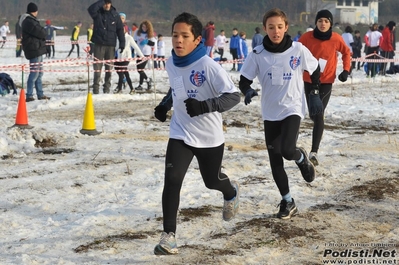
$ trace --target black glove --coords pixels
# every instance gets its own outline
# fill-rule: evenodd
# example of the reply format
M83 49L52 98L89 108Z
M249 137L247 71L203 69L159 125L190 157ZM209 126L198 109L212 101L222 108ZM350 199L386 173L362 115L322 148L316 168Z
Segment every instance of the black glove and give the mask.
M186 108L187 112L190 116L191 117L197 116L209 112L209 109L207 103L204 101L199 101L193 98L189 98L185 100L184 103L186 103Z
M155 110L154 115L159 121L164 122L166 121L166 115L168 111L167 107L164 105L159 105L153 110Z
M342 82L348 81L347 80L349 73L349 72L345 70L340 73L342 74L339 74L338 79Z
M119 47L120 53L121 54L122 54L125 47Z
M250 104L252 97L257 96L258 96L258 94L255 90L251 88L252 89L249 89L246 91L245 98L244 102L246 106L247 105Z
M318 89L313 89L309 95L309 114L310 116L314 116L323 112L323 104L320 97L318 87L316 88Z

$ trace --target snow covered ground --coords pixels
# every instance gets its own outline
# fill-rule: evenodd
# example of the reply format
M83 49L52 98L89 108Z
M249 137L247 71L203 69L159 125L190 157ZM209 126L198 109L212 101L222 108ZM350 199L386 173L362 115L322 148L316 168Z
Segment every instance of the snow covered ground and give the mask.
M59 37L56 46L56 61L47 60L43 78L45 95L52 97L49 101L35 101L27 103L29 122L35 128L24 130L14 127L19 96L8 95L0 98L0 158L0 264L226 264L328 264L346 262L341 264L397 264L399 259L394 251L399 251L399 75L368 79L363 71L354 71L353 78L344 83L337 81L326 113L326 128L319 154L321 163L317 168L317 179L310 184L304 182L294 162L286 162L292 193L301 214L287 221L275 219L280 196L272 178L264 139L259 97L246 107L242 102L232 110L223 114L225 125L226 147L222 171L241 184L241 205L239 213L232 222L222 221L223 200L220 193L206 189L201 179L195 158L188 172L182 190L177 232L179 255L160 257L153 255L153 248L158 243L162 227L161 195L163 186L164 159L170 121L162 123L153 118L153 110L169 88L166 72L148 70L147 73L155 78L156 92L131 95L125 89L123 94L92 95L96 128L101 134L89 137L80 133L87 99L88 77L85 60L62 62L71 47L66 37ZM0 72L8 72L21 87L22 72L4 70L6 65L28 63L25 59L15 58L14 43L9 43L0 52ZM311 122L307 117L302 124L298 143L309 151L311 140ZM138 86L138 75L131 62L133 85ZM238 85L239 73L230 72L231 77ZM229 72L232 64L224 64L224 68ZM254 88L261 89L255 80ZM118 79L114 72L113 83ZM170 37L166 41L170 49ZM23 77L26 83L28 72ZM76 57L76 50L71 57Z

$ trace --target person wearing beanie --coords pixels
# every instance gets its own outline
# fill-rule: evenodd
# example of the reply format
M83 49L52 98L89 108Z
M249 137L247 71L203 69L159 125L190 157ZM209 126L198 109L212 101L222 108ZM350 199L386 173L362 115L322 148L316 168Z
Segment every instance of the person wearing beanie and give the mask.
M93 94L99 94L101 71L103 64L101 61L107 60L111 60L115 58L115 48L118 39L119 43L119 50L123 51L125 47L125 39L124 26L122 22L121 17L112 4L111 0L99 0L92 4L88 8L88 12L93 20L93 34L91 40L93 44L93 55L95 61L100 61L100 63L96 62L93 65L94 72L93 85ZM112 63L107 62L105 65L105 78L103 88L103 93L110 93Z
M338 76L339 81L343 82L347 81L351 67L351 57L350 50L343 39L341 35L332 31L333 23L333 16L329 10L320 10L317 14L315 20L315 27L313 31L307 32L302 35L299 40L302 44L310 50L314 57L318 59L321 71L319 90L316 92L322 101L323 105L323 111L317 114L308 113L313 122L312 145L309 155L310 159L315 166L319 165L318 155L317 155L324 130L324 112L328 104L331 94L332 86L336 79L336 75L338 60L337 52L342 53L343 70ZM304 73L305 94L308 101L308 108L310 107L309 100L314 90L309 73Z
M387 25L384 28L382 32L382 41L380 42L381 56L382 56L387 59L393 59L395 52L395 44L394 31L396 27L396 23L393 21L389 21ZM387 69L387 63L385 62L383 63L381 68L382 68L380 73L385 76ZM392 62L391 61L389 70L392 70L394 66L394 62Z
M34 13L38 11L38 8L36 4L32 2L28 4L27 9L27 13Z
M30 64L30 73L27 82L26 102L29 102L35 100L33 96L33 87L35 86L37 98L40 100L47 100L51 97L44 96L42 85L43 67L43 54L47 53L45 40L46 36L46 30L41 26L39 21L37 18L38 13L38 9L37 5L31 2L27 7L27 13L22 15L21 16L19 21L22 31L22 46L25 56L25 58L29 60Z
M55 55L55 31L57 30L61 30L68 29L67 27L61 26L57 26L51 25L51 20L47 19L46 22L46 26L44 27L46 31L46 50L47 50L46 54L46 58L50 58L54 59ZM51 50L53 55L51 57Z

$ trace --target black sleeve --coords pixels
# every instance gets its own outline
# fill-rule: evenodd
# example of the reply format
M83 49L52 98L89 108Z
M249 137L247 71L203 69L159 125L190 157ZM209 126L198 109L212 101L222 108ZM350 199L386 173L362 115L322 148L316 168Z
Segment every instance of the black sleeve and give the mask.
M103 6L105 4L104 0L100 0L96 2L89 6L88 11L88 12L92 18L93 19L94 19L99 15L99 11Z
M159 104L160 105L164 105L169 111L172 108L173 104L172 90L170 87L166 96L165 96Z
M209 112L212 112L217 111L221 113L228 110L232 108L240 102L240 97L239 92L236 92L232 93L225 93L218 97L209 99L204 102L206 102L208 106Z
M242 75L240 75L239 88L241 92L245 95L248 90L251 89L251 85L253 82L253 81L248 79Z
M311 77L312 85L319 85L320 81L320 66L318 65L317 69L314 71L310 77Z

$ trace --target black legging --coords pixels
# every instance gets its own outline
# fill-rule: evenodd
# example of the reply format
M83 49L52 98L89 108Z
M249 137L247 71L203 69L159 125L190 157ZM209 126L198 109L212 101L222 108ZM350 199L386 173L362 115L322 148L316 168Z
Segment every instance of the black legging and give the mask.
M129 72L127 68L129 64L129 61L125 61L119 62L118 61L114 63L114 65L115 69L119 77L118 82L118 89L122 89L123 79L125 77L130 89L133 90L133 87Z
M313 116L309 116L314 123L312 137L312 143L311 152L318 152L324 129L324 112L328 104L330 97L331 96L332 84L321 84L319 88L319 94L323 104L323 112L319 114ZM307 101L308 109L309 107L309 101L308 101L311 90L313 89L311 84L305 82L305 92Z
M75 46L77 47L77 57L81 57L79 55L79 44L77 43L72 43L72 46L70 52L69 50L68 58L70 56L73 51Z
M176 232L176 223L177 215L180 199L180 192L185 175L190 164L194 156L197 158L200 172L206 187L210 189L221 191L225 200L230 200L236 195L235 190L232 186L228 177L223 173L221 173L221 166L224 150L224 144L213 148L197 148L189 146L181 140L169 139L166 153L165 166L165 172L164 187L162 197L163 221L164 231L168 233L171 232Z
M141 85L145 82L143 81L148 79L148 78L144 70L146 65L147 65L148 60L143 61L141 60L137 60L137 65L136 67L138 71L140 77L139 78L139 84ZM145 56L148 57L150 56Z
M273 177L281 195L283 196L289 193L288 177L284 168L284 162L283 157L287 160L299 160L301 157L301 152L296 147L296 146L301 119L298 115L292 115L281 121L264 121L264 127L265 139L269 157L269 159Z
M238 52L237 48L232 48L231 47L230 52L233 58L233 60L237 60L238 58ZM235 64L233 61L233 68L235 68Z

